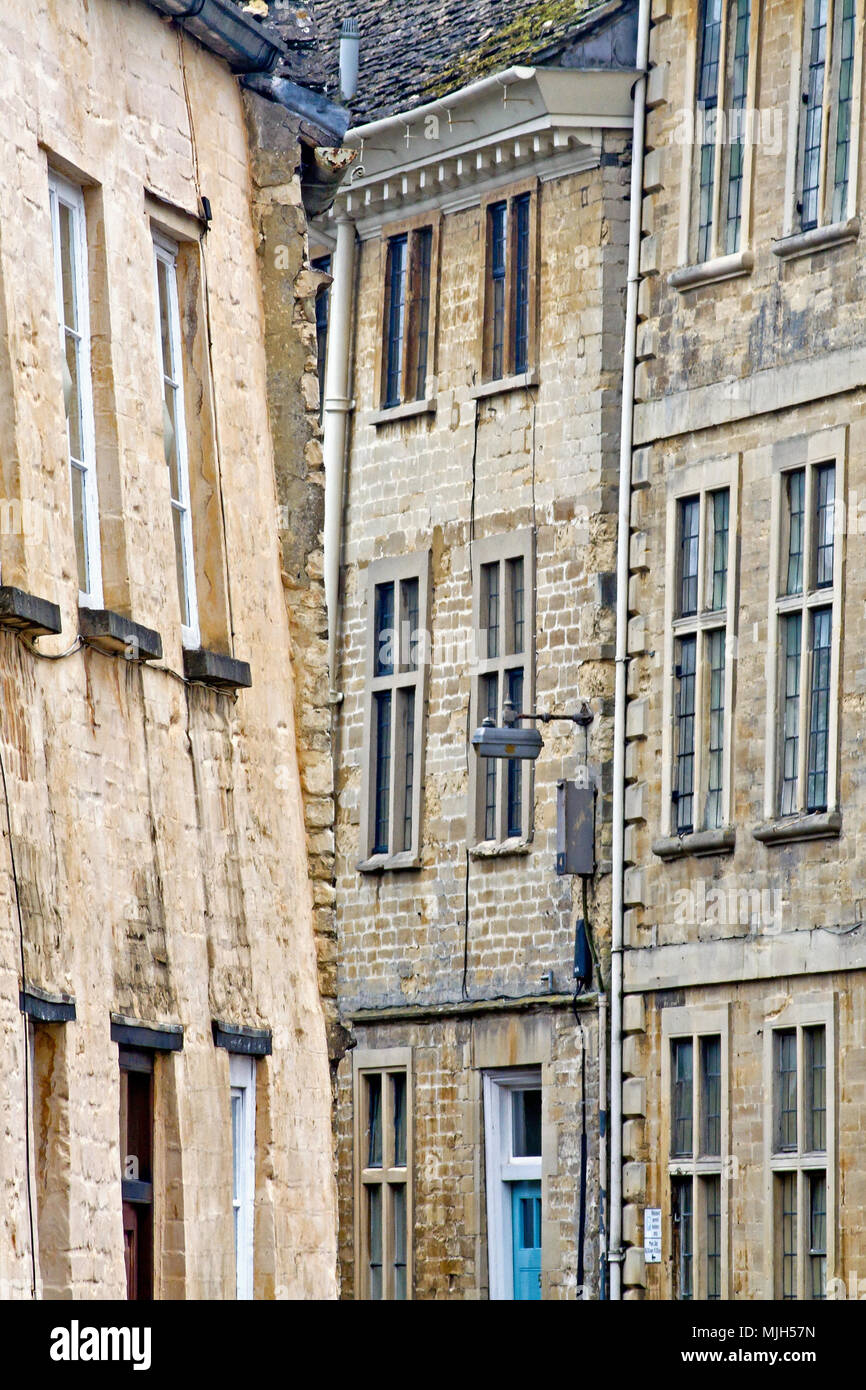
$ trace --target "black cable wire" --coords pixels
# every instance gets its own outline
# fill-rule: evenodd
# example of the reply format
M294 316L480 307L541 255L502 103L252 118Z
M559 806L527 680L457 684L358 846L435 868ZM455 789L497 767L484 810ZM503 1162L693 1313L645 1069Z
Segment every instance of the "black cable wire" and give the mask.
M24 1073L26 1182L30 1239L31 1271L31 1294L35 1300L37 1292L37 1281L31 1163L30 1121L31 1104L30 1097L31 1084L29 1060L29 1040L28 1019L26 1013L22 1013L24 1036ZM22 992L26 992L24 928L16 863L14 853L10 806L4 760L0 748L0 777L3 787L6 822L19 932L19 940Z

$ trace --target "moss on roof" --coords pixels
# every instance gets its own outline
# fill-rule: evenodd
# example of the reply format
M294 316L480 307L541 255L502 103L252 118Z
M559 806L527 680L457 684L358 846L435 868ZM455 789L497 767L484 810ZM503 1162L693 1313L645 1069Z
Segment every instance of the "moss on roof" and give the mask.
M424 97L429 100L457 89L492 72L526 62L568 34L592 10L607 0L536 0L531 5L517 13L503 26L498 26L479 36L473 46L456 53L453 59L441 69L425 88Z

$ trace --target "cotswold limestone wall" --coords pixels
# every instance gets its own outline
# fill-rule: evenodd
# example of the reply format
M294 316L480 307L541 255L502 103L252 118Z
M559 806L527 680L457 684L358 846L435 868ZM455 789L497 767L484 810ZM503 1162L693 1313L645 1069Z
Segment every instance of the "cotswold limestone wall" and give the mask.
M273 1029L273 1055L258 1063L255 1293L261 1297L329 1297L335 1294L335 1216L326 1035L318 984L301 765L308 794L325 752L298 706L317 682L316 643L323 624L315 520L301 532L292 581L306 587L295 604L277 539L275 470L291 448L314 455L304 363L291 365L284 388L303 401L278 433L269 414L270 364L252 216L248 140L239 85L222 64L137 0L74 0L24 10L2 0L5 59L0 80L0 117L6 136L0 170L0 459L5 499L30 505L31 525L0 537L2 580L61 604L63 633L38 642L43 653L62 653L77 636L77 598L48 207L48 163L85 185L90 259L98 474L107 604L162 633L165 660L150 668L86 648L58 662L41 661L8 632L0 634L0 726L24 929L24 973L29 984L76 997L77 1021L37 1031L39 1233L45 1291L78 1297L118 1297L125 1292L121 1217L117 1047L109 1039L109 1013L185 1026L183 1051L155 1061L156 1296L234 1297L228 1057L211 1042L211 1019ZM184 336L194 366L187 384L199 607L205 644L250 662L253 687L235 698L176 679L182 660L157 357L151 236L144 191L194 216L199 192L210 198L214 221L203 243L211 319L204 324L190 277L182 306ZM5 1297L30 1294L29 1237L25 1184L24 1035L18 1005L21 958L6 833L0 863L0 1193L0 1289ZM303 241L294 164L287 157L285 177L297 237ZM212 339L213 428L204 346ZM298 319L306 317L303 283L295 286ZM316 481L304 475L298 485L318 497Z
M731 1296L753 1299L773 1296L766 1244L771 1228L763 1143L772 1124L771 1095L761 1071L763 1037L783 1006L830 993L838 1021L838 1049L832 1064L838 1105L836 1209L827 1217L837 1230L835 1278L863 1263L861 1160L857 1135L863 1098L861 1048L866 954L856 922L862 893L861 847L865 824L862 718L866 688L863 660L866 547L858 504L866 486L861 368L863 253L859 240L783 263L771 250L783 231L791 65L802 17L793 3L762 7L757 86L761 139L754 149L752 272L680 294L667 281L677 267L681 207L689 192L683 181L683 148L673 137L682 120L696 9L680 0L654 7L647 171L640 290L642 363L638 372L631 550L632 559L627 773L626 980L635 997L626 1003L626 1234L632 1245L625 1268L632 1296L671 1297L671 1218L666 1172L670 1138L662 1115L670 1100L660 1094L662 1010L668 1006L731 1007L730 1126L733 1175L728 1185ZM842 490L839 456L835 544L843 550L838 768L842 827L839 837L765 845L752 834L764 821L773 449L783 441L803 441L827 428L846 430L847 486ZM732 853L664 862L651 850L662 831L661 781L663 760L666 519L668 500L687 466L733 456L739 483L739 510L731 519L731 556L738 564L737 639L728 649L734 664ZM663 1207L663 1262L660 1268L642 1266L643 1205Z
M616 478L624 270L627 227L627 170L620 141L609 140L600 167L540 185L539 385L474 401L469 391L481 368L476 356L483 219L477 206L443 218L438 288L437 409L433 416L376 426L372 422L385 242L366 239L359 251L353 394L356 400L348 469L339 684L344 697L339 716L337 775L338 988L342 1011L460 1001L466 940L470 998L544 993L549 970L554 991L572 991L573 920L579 911L579 882L554 877L556 779L572 775L584 741L569 725L549 725L535 771L533 836L526 852L495 859L468 856L469 722L473 645L470 540L536 528L536 704L541 709L574 712L579 697L590 700L596 717L589 737L589 762L599 782L597 834L598 875L590 891L590 918L603 958L609 941L610 771L612 724ZM364 654L367 628L366 569L374 558L432 550L432 646L423 787L420 869L371 875L357 873L364 743ZM416 1094L416 1273L418 1297L486 1296L483 1172L478 1126L464 1142L463 1091L472 1081L469 1022L438 1024L426 1040L423 1025L355 1027L361 1047L417 1045L419 1088ZM573 1297L580 1041L574 1015L568 1010L552 1015L548 1081L561 1069L561 1088L552 1088L550 1105L561 1104L565 1121L547 1195L555 1260L545 1272L545 1296ZM352 1293L351 1058L341 1065L341 1245L344 1293ZM587 1021L588 1047L596 1051L594 1013ZM476 1205L463 1222L458 1192ZM507 1049L495 1065L515 1064ZM569 1196L552 1197L559 1179Z

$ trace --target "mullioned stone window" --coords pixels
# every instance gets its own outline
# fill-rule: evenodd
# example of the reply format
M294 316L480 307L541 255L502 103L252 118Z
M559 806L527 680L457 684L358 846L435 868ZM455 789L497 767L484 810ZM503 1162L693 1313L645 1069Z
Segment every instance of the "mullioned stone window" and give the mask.
M355 1230L356 1285L362 1299L373 1301L405 1301L413 1298L413 1237L413 1096L411 1047L367 1051L358 1049L353 1055L354 1076Z
M361 871L412 867L419 862L422 801L425 712L430 655L429 613L430 567L429 551L371 563L368 571L366 680L363 785L360 831Z
M734 662L737 620L737 530L740 466L739 454L673 470L668 505L666 544L665 712L663 721L662 836L652 847L664 859L686 852L722 852L733 848L732 805Z
M514 377L524 379L536 369L538 298L538 184L535 178L485 196L481 206L484 255L482 297L481 376L484 383L507 382Z
M777 443L773 452L773 496L770 563L770 609L768 626L765 824L755 831L756 837L767 842L839 833L841 822L838 804L838 720L843 568L845 534L838 520L844 515L847 433L846 427Z
M475 644L470 727L476 728L488 717L498 726L503 725L503 706L509 700L516 714L532 708L534 685L534 543L531 529L477 540L473 547L473 629ZM514 848L530 840L532 825L532 766L528 761L473 758L470 763L469 841L479 849Z
M764 1031L765 1155L766 1208L772 1218L772 1237L768 1244L769 1284L774 1298L785 1300L824 1300L828 1295L828 1278L835 1266L836 1249L835 1098L834 1068L835 1048L834 999L825 993L797 1000L775 1015Z
M668 1155L665 1180L671 1237L671 1297L676 1300L718 1300L729 1296L729 1241L728 1188L731 1172L729 1121L729 1072L728 1011L726 1006L720 1009L671 1008L662 1014L662 1115Z
M381 352L374 391L377 406L382 413L405 407L428 407L435 394L438 271L441 216L430 213L388 226L384 242L384 265L381 302Z

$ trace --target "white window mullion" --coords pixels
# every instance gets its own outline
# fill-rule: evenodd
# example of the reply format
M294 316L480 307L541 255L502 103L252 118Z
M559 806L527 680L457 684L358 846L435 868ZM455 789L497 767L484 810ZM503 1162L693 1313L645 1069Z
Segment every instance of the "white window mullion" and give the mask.
M184 648L198 648L200 641L195 578L187 435L185 419L182 343L177 284L177 246L166 239L154 237L158 351L162 378L165 446L169 478L170 505L181 617L181 631ZM162 339L164 321L167 327L166 340ZM171 464L174 460L174 479Z
M54 173L50 173L49 198L61 364L66 412L70 494L81 607L102 608L103 598L90 341L89 292L85 206L82 190ZM70 341L73 345L74 375L69 370L67 352ZM73 420L77 420L78 438L73 438ZM71 313L65 312L68 290ZM80 504L75 500L80 486ZM80 535L77 520L80 514Z
M236 1294L237 1300L252 1300L254 1285L254 1222L255 1176L255 1060L251 1057L232 1053L229 1057L232 1113L233 1177L233 1202L235 1230Z

